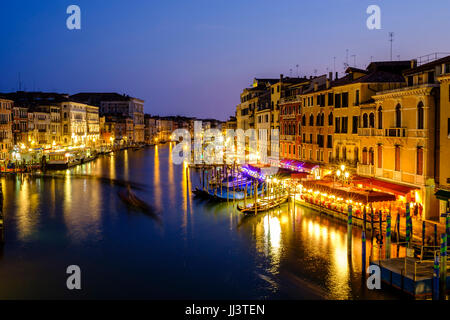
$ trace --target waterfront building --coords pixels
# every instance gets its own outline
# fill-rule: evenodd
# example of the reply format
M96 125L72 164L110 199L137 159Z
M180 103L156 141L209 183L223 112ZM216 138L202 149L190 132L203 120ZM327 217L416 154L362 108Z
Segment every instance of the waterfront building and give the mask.
M13 122L12 126L13 140L13 145L23 145L21 144L27 145L28 139L28 108L24 106L13 104L12 112Z
M435 118L439 120L434 124L438 130L436 136L436 138L440 141L435 145L439 152L439 156L437 168L438 172L436 175L437 191L436 195L439 200L439 211L442 223L444 219L442 214L450 212L450 167L448 164L450 157L450 56L438 60L433 63L436 71L436 77L440 85L440 98L439 96L440 106ZM427 66L422 66L427 68Z
M132 140L127 141L130 143L144 143L144 100L132 97L128 95L115 93L103 93L85 92L83 93L78 93L69 97L73 100L83 102L89 105L98 106L101 115L110 115L114 114L133 119L133 135Z
M402 194L406 201L423 205L420 211L425 213L424 219L436 219L438 211L437 202L434 197L436 165L435 160L439 158L438 149L435 148L435 131L436 111L439 107L436 99L439 93L439 85L435 75L435 65L433 64L417 67L414 59L410 64L408 70L404 71L402 82L392 80L384 85L385 89L371 95L372 100L361 107L361 128L358 133L361 140L361 161L358 165L357 172L361 175L374 177L408 187L409 191Z
M366 70L351 67L347 68L345 76L335 80L332 84L334 99L334 119L333 160L334 164L339 165L343 164L354 173L358 170L359 174L372 174L363 170L368 163L373 164L375 152L374 145L365 145L361 147L361 138L374 134L375 122L375 113L373 101L373 95L380 91L398 88L404 84L404 79L400 72L410 67L410 61L396 61L394 62L375 62L370 64Z
M99 107L96 106L86 105L86 112L87 132L86 145L88 146L95 147L100 144L100 132L99 111Z
M68 100L62 103L61 108L62 118L61 116L62 128L62 142L64 145L71 146L85 145L87 141L87 133L86 110L86 104Z
M328 83L325 75L308 79L303 79L303 81L287 88L280 103L280 125L281 129L280 144L280 153L283 159L295 159L312 162L324 162L324 138L323 126L329 124L325 122L324 109L325 105L318 99L323 95L322 91L325 90ZM320 152L318 148L321 148Z
M174 130L174 123L172 119L163 117L156 118L157 134L158 142L164 143L172 140L171 137Z
M151 144L156 142L157 134L157 123L156 118L155 118L148 114L145 114L144 117L144 142L147 144Z
M6 161L10 160L9 152L11 149L13 144L12 127L12 118L11 114L13 103L13 101L5 97L6 98L0 97L0 162L3 162L3 166Z
M52 144L50 128L51 122L50 114L46 112L44 108L35 107L33 111L28 113L28 125L29 129L28 131L29 139L33 147L39 146L45 149L51 148Z

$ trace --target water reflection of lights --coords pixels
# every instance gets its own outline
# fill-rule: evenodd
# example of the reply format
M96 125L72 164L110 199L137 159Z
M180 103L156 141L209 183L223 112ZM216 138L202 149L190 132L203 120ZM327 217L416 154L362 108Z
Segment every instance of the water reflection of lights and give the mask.
M158 208L161 208L162 202L162 194L160 182L160 171L159 152L158 147L156 144L154 151L154 160L153 158L154 166L153 170L154 174L154 191L155 189L154 195L155 199L155 203Z

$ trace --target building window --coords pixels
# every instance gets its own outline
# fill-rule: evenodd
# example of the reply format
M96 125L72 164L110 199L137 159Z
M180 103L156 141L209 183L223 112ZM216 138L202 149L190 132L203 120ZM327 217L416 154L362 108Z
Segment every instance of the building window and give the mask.
M370 113L369 118L369 128L374 128L375 126L375 117L374 113Z
M379 150L377 150L378 160L377 159L378 168L380 168L381 170L382 166L382 145L378 145L377 149Z
M347 133L348 131L348 117L342 117L342 133Z
M332 106L333 104L334 97L333 93L328 93L328 106Z
M339 155L340 151L339 146L337 146L336 149L336 160L339 161L340 157L340 153Z
M348 92L344 92L343 94L342 92L342 106L343 108L348 107Z
M341 95L339 94L335 94L335 108L340 108L341 106Z
M367 165L367 148L363 148L362 155L362 161L364 165Z
M357 134L358 132L358 116L353 116L352 127L352 132L353 134Z
M423 149L422 147L418 147L417 150L417 175L423 175Z
M418 107L418 112L417 110L418 118L418 129L424 129L424 110L423 103L421 102L419 102Z
M378 129L382 129L382 108L381 105L378 109Z
M310 126L314 126L314 117L311 113L309 123Z
M396 121L396 128L401 128L402 123L401 112L401 105L399 104L398 103L395 109Z
M335 120L335 133L340 133L340 118L337 117Z
M400 171L400 146L395 146L395 171Z
M354 159L355 163L358 163L359 159L359 150L357 146L354 150Z
M360 91L358 90L356 90L355 101L355 106L359 106L360 102L359 99L360 101Z
M374 164L374 150L375 149L371 148L369 150L369 164L373 166Z
M333 114L331 111L328 117L328 125L331 126L333 125Z
M342 157L343 161L346 161L347 159L347 150L345 146L344 146L342 150Z
M365 112L363 115L363 128L368 128L368 116Z

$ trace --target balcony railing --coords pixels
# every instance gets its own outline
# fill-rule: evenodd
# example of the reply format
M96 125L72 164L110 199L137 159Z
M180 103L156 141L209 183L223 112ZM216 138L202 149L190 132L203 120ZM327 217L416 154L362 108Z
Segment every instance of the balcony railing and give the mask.
M358 135L361 136L383 136L383 129L367 128L359 128L358 131Z
M385 136L388 137L407 137L407 129L405 128L387 128L389 129L385 129Z
M412 137L421 138L426 138L428 136L426 130L420 129L411 129L413 130L408 130L408 136Z
M295 136L293 135L280 135L280 140L290 141L294 141L295 140Z
M360 175L375 175L375 166L373 165L368 165L359 163L357 167L357 173Z

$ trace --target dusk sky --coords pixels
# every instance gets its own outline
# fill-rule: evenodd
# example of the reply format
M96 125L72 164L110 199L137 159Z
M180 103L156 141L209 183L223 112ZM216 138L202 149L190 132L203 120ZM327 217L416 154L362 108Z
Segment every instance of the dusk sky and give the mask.
M365 68L371 57L375 60L389 60L388 31L394 31L394 59L409 59L435 52L450 52L449 32L450 28L450 1L444 0L399 2L393 1L336 0L310 1L182 0L174 1L162 0L102 1L98 0L48 1L3 1L0 5L0 93L18 90L20 72L23 89L72 93L87 91L126 93L145 100L145 112L155 115L182 115L202 117L213 117L223 120L234 114L242 88L250 85L254 77L277 77L281 74L297 76L297 63L300 75L323 74L333 70L333 57L336 56L336 71L342 72L348 48L350 65L355 64L352 55L356 55L356 66ZM71 3L81 7L81 30L67 30L66 25L66 9ZM373 3L381 7L381 30L368 30L366 8Z

